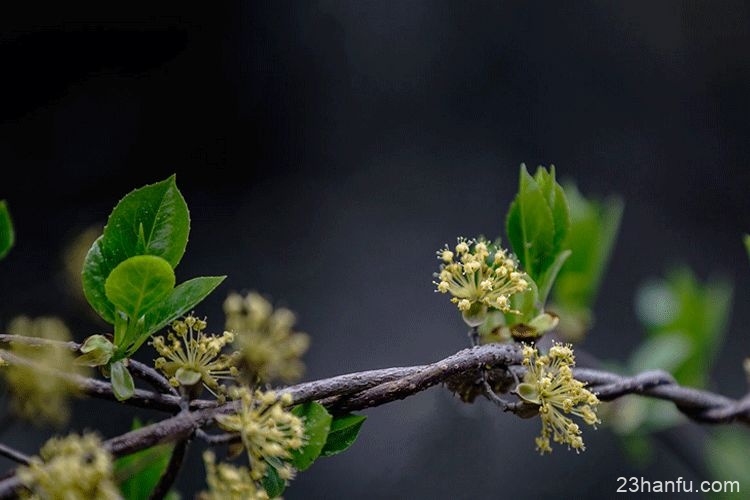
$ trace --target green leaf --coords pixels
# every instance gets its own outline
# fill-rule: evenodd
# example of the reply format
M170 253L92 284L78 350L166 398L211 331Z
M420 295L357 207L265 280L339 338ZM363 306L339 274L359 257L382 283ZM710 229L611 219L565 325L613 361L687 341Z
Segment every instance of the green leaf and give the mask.
M126 314L131 321L136 321L171 294L175 284L175 278L173 270L167 261L160 257L145 255L131 257L119 264L111 273L105 283L105 293L110 302Z
M5 200L0 200L0 260L4 258L13 246L15 241L15 235L11 217Z
M174 176L167 180L138 189L125 196L117 205L111 214L103 234L92 246L85 259L82 276L83 285L85 296L96 312L111 324L115 323L114 307L105 296L105 282L112 270L127 258L145 254L158 256L164 258L172 268L176 267L184 253L189 231L189 215L186 203L176 186Z
M115 262L114 257L105 258L103 251L103 236L100 236L92 245L85 258L82 274L82 282L85 296L92 307L104 320L111 324L115 323L115 313L113 304L106 298L105 287L106 280L112 270L120 262Z
M645 339L631 355L629 363L629 369L632 374L636 374L647 370L658 369L662 369L671 372L675 370L683 364L693 349L692 344L688 338L680 333L667 333L662 335Z
M362 415L348 414L334 417L331 423L326 442L321 452L321 456L326 457L335 455L348 449L355 441L363 424L367 417Z
M212 277L202 277L194 278L183 283L174 288L166 299L162 301L150 312L146 315L145 324L145 328L146 332L151 333L157 331L172 321L190 310L203 300L225 279L225 276L214 276Z
M749 258L750 258L750 234L745 234L743 238L743 242L747 253Z
M173 268L178 265L184 253L188 239L190 222L188 207L177 186L174 175L167 179L135 190L124 197L113 210L104 229L104 236L107 247L111 248L113 255L121 261L135 255L154 255L164 258Z
M124 498L128 500L147 500L160 479L169 462L174 446L165 444L151 447L117 459L114 464L114 475ZM136 419L133 425L133 430L141 428L140 422Z
M568 234L562 246L571 250L572 254L558 274L554 290L554 303L566 309L590 312L611 254L618 233L623 210L623 202L615 197L602 202L584 198L573 184L567 184L564 189L569 203L571 224Z
M539 283L539 301L541 304L545 304L551 289L556 280L558 274L571 254L571 250L566 250L557 254L551 265L547 268L541 277Z
M280 478L276 469L273 465L267 463L267 470L265 475L262 479L262 484L267 493L269 498L276 498L282 495L286 487L286 482Z
M116 347L107 338L102 335L93 335L87 338L79 350L83 354L75 359L75 363L78 365L95 367L106 365L112 357Z
M110 373L113 392L117 400L121 401L129 399L133 395L135 390L133 378L122 360L110 364Z
M636 297L636 310L650 337L680 334L691 348L686 360L674 369L674 376L681 384L700 387L704 387L708 379L709 370L722 342L730 312L733 292L729 281L714 279L702 284L689 268L680 268L669 273L664 280L650 282L640 288Z
M311 402L296 406L292 409L292 413L304 420L305 434L306 443L301 449L292 451L292 457L291 462L299 471L303 471L310 467L315 460L319 457L325 445L332 421L332 417L325 408L321 404L314 402Z
M547 290L551 285L555 272L547 274L549 269L559 263L562 246L570 224L569 210L565 194L555 179L554 166L548 171L540 166L534 178L529 174L524 164L520 169L519 191L510 208L506 218L506 231L513 250L519 259L522 268L534 281L541 285L544 279Z

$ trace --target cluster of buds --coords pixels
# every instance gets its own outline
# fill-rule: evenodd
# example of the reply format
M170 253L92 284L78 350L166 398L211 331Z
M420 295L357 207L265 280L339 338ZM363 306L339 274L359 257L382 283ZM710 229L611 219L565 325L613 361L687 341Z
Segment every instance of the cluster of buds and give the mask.
M527 368L523 383L518 385L516 392L522 400L537 406L542 422L541 435L536 438L536 448L542 454L551 452L550 440L560 444L566 444L577 452L585 449L579 426L566 415L574 415L581 418L586 424L594 426L600 422L596 413L596 406L600 403L596 396L585 388L584 384L573 377L571 368L576 365L574 355L570 345L554 344L546 355L540 355L536 348L528 346L523 347L523 366Z
M441 262L440 271L434 275L439 281L434 281L436 292L452 294L451 301L456 304L467 324L472 327L480 325L484 322L489 307L505 312L513 312L510 299L512 295L525 291L529 286L522 272L518 271L518 263L505 249L484 239L468 240L464 238L458 238L458 242L452 251L447 245L436 253Z
M229 499L268 500L269 496L264 488L258 485L256 481L251 478L247 468L226 463L216 463L216 458L214 452L206 451L203 456L206 472L206 480L209 490L200 493L199 500L224 500Z
M71 374L88 375L88 369L74 364L74 353L65 343L71 340L70 332L60 319L52 317L42 317L35 319L21 316L14 319L8 326L9 334L37 338L46 342L36 345L19 342L12 342L10 352L22 362L16 363L0 363L3 367L0 373L5 379L12 394L12 406L16 414L36 424L48 423L59 426L65 424L69 417L69 396L77 394L76 386L68 380L51 374L46 370L53 369Z
M295 315L287 308L273 308L272 304L258 293L252 292L243 297L238 294L230 294L223 305L226 316L226 329L236 334L235 345L241 354L241 363L244 374L248 375L249 383L280 381L291 383L299 379L304 371L304 365L301 360L302 355L306 352L309 346L309 338L306 334L294 331Z
M264 392L258 391L252 392L243 386L230 389L230 396L234 399L238 399L240 404L239 410L235 414L219 415L215 417L219 427L228 432L239 434L244 448L248 455L250 478L255 481L261 480L267 471L268 461L278 465L276 469L281 480L292 480L295 471L291 465L284 462L291 457L291 451L299 449L304 445L304 426L301 419L284 408L293 402L289 393L278 397L274 391Z
M227 387L220 381L233 379L238 376L239 372L236 366L240 353L222 354L223 348L234 340L234 334L226 331L221 335L211 335L204 332L207 326L206 321L190 315L181 320L173 322L166 339L162 336L155 337L151 343L160 356L155 361L155 367L166 375L172 385L193 388L200 383L216 397L223 399Z
M39 456L33 457L28 465L19 467L17 472L19 480L30 491L21 493L28 498L37 499L83 500L90 499L121 499L120 493L113 479L113 470L112 457L103 447L99 438L93 434L76 435L72 434L63 438L52 438L41 448Z

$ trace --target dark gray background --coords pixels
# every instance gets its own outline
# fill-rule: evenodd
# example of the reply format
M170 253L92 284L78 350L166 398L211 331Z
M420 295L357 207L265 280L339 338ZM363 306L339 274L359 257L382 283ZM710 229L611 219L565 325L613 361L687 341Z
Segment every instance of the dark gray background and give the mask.
M193 214L191 240L177 279L203 274L229 274L226 284L199 309L216 329L223 327L220 304L228 290L258 289L294 309L313 340L306 378L316 378L361 369L428 362L466 346L464 327L454 308L431 291L435 249L459 235L501 234L504 214L515 190L519 163L555 163L561 176L576 179L585 194L621 194L627 203L621 233L597 308L598 322L584 347L601 358L623 360L643 336L631 307L636 286L676 262L690 263L703 278L716 271L736 281L736 306L713 386L733 396L745 390L740 360L750 352L747 334L750 270L739 236L750 229L748 113L750 6L741 2L512 2L320 2L222 5L152 4L142 9L135 5L38 8L0 15L0 197L8 199L17 223L18 245L0 267L0 326L17 313L61 315L80 338L101 330L64 292L59 252L78 229L104 221L114 203L130 189L175 173ZM589 450L579 456L557 448L551 457L538 457L532 447L540 423L498 414L489 404L464 405L437 388L414 398L370 411L360 440L346 455L322 460L293 483L287 498L559 498L599 498L615 491L617 476L643 475L653 479L698 478L667 450L659 449L658 464L644 471L628 465L615 436L605 428L585 434ZM77 405L75 428L96 427L109 437L128 428L131 412L108 402ZM46 436L20 424L5 430L5 439L31 453ZM202 486L203 469L196 452L178 484L185 494Z

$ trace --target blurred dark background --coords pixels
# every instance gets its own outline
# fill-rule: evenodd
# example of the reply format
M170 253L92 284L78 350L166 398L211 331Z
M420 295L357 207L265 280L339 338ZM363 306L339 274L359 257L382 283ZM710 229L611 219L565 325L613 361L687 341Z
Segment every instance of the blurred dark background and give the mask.
M256 289L299 312L299 325L313 337L306 379L371 368L422 363L448 355L466 345L464 326L454 308L431 290L435 249L459 235L501 234L504 215L515 191L519 164L556 164L560 177L575 179L585 195L619 193L627 203L620 235L596 310L598 321L583 347L602 359L624 360L643 335L632 308L636 286L682 261L703 277L721 273L736 282L735 309L712 387L735 397L745 390L741 361L750 351L746 325L750 322L750 269L739 236L750 229L750 140L750 6L743 2L358 2L319 1L299 3L167 4L39 8L0 14L0 198L7 198L17 225L17 245L0 267L0 327L17 313L63 316L79 340L103 328L67 292L61 254L73 236L92 224L102 224L117 200L129 190L175 173L193 214L191 239L177 280L204 274L228 274L227 282L199 308L216 330L222 328L221 302L228 291ZM490 404L463 405L443 389L370 411L361 438L347 454L321 460L291 485L287 498L563 498L599 498L616 490L618 476L644 475L655 479L696 478L669 450L660 449L657 464L643 472L626 461L618 439L606 427L584 434L589 450L579 456L558 448L550 457L539 457L532 448L540 423L499 414ZM77 404L73 428L97 427L109 437L128 428L132 412L110 403ZM16 423L3 438L31 453L49 434ZM203 469L196 449L178 485L186 497L203 486Z

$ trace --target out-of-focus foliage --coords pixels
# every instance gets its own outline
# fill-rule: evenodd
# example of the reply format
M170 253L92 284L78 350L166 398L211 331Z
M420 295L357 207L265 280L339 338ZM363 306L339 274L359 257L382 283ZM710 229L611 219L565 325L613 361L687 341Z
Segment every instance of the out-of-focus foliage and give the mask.
M602 201L584 198L573 183L567 183L564 190L570 207L570 227L562 247L571 250L571 254L558 274L553 291L554 310L560 317L559 332L567 340L572 341L581 340L592 323L592 309L618 233L623 210L623 202L618 198L613 197Z
M732 286L728 281L714 278L702 284L690 269L683 267L670 272L665 279L650 281L639 289L636 298L636 310L638 317L646 328L648 339L669 335L679 335L687 345L687 352L682 360L675 360L673 374L681 384L704 388L707 382L710 368L718 351L722 345L731 307L732 295ZM666 347L664 354L675 353Z
M11 249L15 241L15 235L13 226L9 211L5 200L0 200L0 259L3 259Z
M114 477L124 498L128 500L147 500L150 496L152 491L157 484L170 459L174 446L170 444L161 444L118 458L114 463ZM139 429L143 425L137 417L133 422L132 430Z
M664 279L649 281L637 291L635 307L637 315L648 335L630 357L622 371L632 374L651 369L661 369L672 373L681 384L697 387L705 387L709 378L711 364L723 342L730 313L732 298L732 285L724 279L711 279L702 283L689 268L683 267L669 272ZM624 447L633 461L642 465L649 462L653 454L653 447L649 436L653 433L666 430L686 421L685 417L669 402L653 400L631 396L619 400L614 404L608 420L616 431L622 435ZM709 446L722 447L721 442ZM711 457L707 456L707 462L712 461Z
M750 433L744 428L735 427L731 428L722 428L714 429L706 444L705 454L707 467L712 480L727 481L739 481L741 489L747 488L750 482ZM741 495L722 495L714 494L715 498L738 497Z

